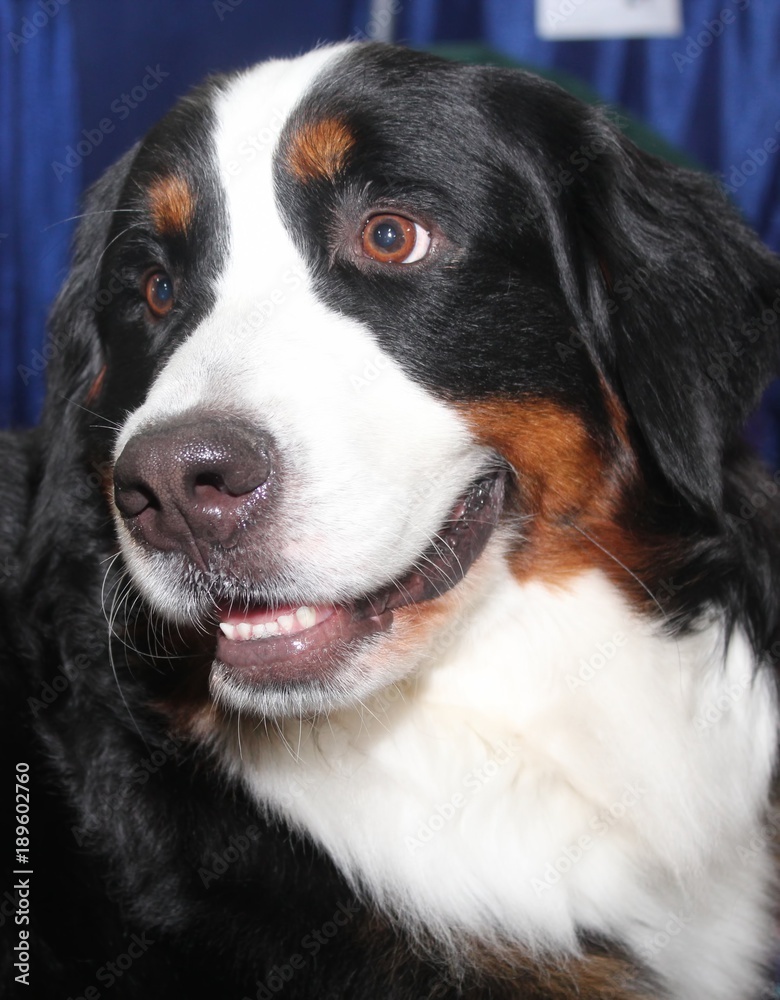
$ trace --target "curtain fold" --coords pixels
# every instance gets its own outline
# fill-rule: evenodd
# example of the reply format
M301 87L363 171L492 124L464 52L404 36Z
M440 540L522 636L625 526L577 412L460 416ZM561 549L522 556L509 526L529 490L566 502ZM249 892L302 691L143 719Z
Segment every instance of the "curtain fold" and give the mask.
M78 168L57 179L52 167L76 134L78 120L71 9L52 0L48 4L26 0L0 0L0 235L0 329L4 335L0 357L0 426L25 426L36 422L44 392L46 361L43 340L47 310L64 276L72 225L65 221L74 213L81 181Z

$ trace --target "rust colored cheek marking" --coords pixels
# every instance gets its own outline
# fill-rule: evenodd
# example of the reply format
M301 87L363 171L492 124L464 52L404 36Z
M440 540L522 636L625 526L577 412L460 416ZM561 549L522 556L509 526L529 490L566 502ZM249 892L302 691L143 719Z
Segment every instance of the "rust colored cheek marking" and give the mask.
M88 392L84 402L86 406L90 406L96 401L100 394L106 374L107 366L104 365L92 384Z
M590 434L579 415L551 401L528 399L520 401L493 401L471 404L464 408L465 415L478 441L493 448L509 462L517 474L520 512L523 520L518 530L518 540L509 558L513 574L520 580L535 578L557 583L589 568L604 565L605 554L581 533L585 530L589 535L621 550L625 548L622 532L615 525L622 497L622 477L617 474L614 460Z
M338 118L327 118L319 121L303 125L290 137L287 153L287 162L290 170L297 179L305 183L311 180L333 178L345 166L350 152L355 144L355 138L349 127Z
M195 209L195 197L187 181L177 173L156 179L151 185L148 194L148 206L156 229L161 235L170 236L186 235L193 221Z
M493 401L471 404L465 408L465 414L479 441L492 447L508 460L517 473L529 512L547 518L574 513L587 506L601 485L604 475L604 461L596 442L592 439L582 421L576 414L550 401L540 399L519 401Z

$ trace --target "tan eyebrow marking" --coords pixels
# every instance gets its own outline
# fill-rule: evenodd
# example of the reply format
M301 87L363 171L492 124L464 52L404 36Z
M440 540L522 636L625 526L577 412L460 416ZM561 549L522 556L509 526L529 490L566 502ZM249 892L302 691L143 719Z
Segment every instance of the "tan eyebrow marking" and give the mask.
M355 138L351 130L342 120L335 118L328 118L301 126L291 138L287 154L287 159L290 170L298 179L304 182L321 178L332 178L344 167L350 151L355 145Z
M181 175L171 174L157 179L150 185L148 200L153 221L158 232L165 235L186 235L194 217L195 207L195 199L189 184Z

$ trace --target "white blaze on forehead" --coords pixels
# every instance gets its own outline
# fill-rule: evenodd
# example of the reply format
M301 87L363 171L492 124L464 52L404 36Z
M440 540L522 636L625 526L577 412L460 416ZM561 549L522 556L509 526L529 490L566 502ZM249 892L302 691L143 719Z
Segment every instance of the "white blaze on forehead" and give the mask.
M293 575L316 596L353 596L378 587L409 568L440 527L458 497L485 462L485 454L474 447L462 419L413 380L380 346L369 329L316 299L307 265L286 229L275 198L273 176L278 137L295 106L310 90L316 77L349 48L321 49L299 59L264 64L233 80L215 101L217 159L227 207L228 251L212 311L177 350L120 437L120 448L136 428L199 406L240 413L273 435L285 469L283 529L273 539Z

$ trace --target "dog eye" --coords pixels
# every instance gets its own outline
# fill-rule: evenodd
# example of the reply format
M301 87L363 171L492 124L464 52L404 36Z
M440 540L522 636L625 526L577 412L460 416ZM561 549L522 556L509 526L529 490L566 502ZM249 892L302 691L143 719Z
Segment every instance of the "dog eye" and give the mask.
M143 284L143 292L149 309L156 318L161 318L169 313L174 303L173 281L165 271L156 271L147 276Z
M362 234L362 247L365 255L380 263L403 264L413 263L423 258L429 250L431 241L430 234L420 225L402 216L390 214L382 214L371 217L365 225Z

